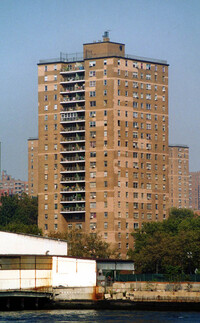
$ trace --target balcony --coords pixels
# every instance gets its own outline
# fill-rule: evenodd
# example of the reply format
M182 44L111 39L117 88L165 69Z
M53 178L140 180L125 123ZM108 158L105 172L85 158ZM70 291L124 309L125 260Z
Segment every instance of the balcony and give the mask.
M61 179L61 183L65 183L76 182L84 182L85 180L85 176L74 176L66 177L62 176Z
M74 207L73 206L69 207L63 208L61 210L61 213L85 213L85 206L78 206Z
M68 87L64 88L63 86L63 88L60 92L60 94L73 93L85 92L85 88L84 86L80 86L76 85L72 87Z
M81 156L76 156L70 157L72 156L65 158L61 158L61 163L74 163L79 162L77 163L81 162L85 162L85 156L79 155Z
M75 192L78 193L85 193L85 186L83 186L85 185L81 186L78 184L74 185L73 183L73 185L65 187L62 188L60 193L63 194L65 194L66 192L66 194Z
M63 78L63 79L60 83L61 85L66 84L73 84L82 83L82 85L85 81L85 77L83 76L77 76L75 77L71 77Z
M73 153L81 151L84 152L85 150L85 146L81 146L83 147L77 145L75 146L69 146L65 148L62 148L61 154L62 153Z
M72 137L62 138L60 143L63 144L71 142L85 142L85 136L74 136Z
M60 73L61 75L66 74L72 74L76 73L85 72L84 67L84 65L80 64L81 65L76 65L72 67L67 66L62 69Z
M64 133L77 132L85 132L85 126L77 126L79 125L75 126L74 128L74 126L62 128L60 132L60 133Z
M85 116L76 116L72 117L61 117L61 119L60 123L65 122L81 122L85 121Z
M62 104L75 103L81 102L85 102L85 96L83 95L77 95L75 96L64 96L64 97L60 99L60 103Z
M85 105L79 105L77 104L76 106L70 107L69 106L65 107L62 108L60 113L71 111L84 112L85 110Z
M85 172L85 166L80 166L76 167L70 166L72 167L67 167L62 169L60 173L77 172Z
M80 194L74 194L70 196L66 196L62 197L61 202L64 203L62 202L67 203L76 203L76 202L78 203L85 202L85 196L83 196Z

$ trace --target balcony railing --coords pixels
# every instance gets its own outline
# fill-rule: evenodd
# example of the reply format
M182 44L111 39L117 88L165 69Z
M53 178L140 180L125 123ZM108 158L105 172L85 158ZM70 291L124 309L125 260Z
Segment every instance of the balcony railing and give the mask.
M83 86L76 86L72 87L67 87L65 88L63 87L60 92L68 92L71 93L69 92L84 91L85 89L85 87Z
M80 96L76 95L77 96L63 97L59 100L62 102L64 102L69 103L77 101L85 100L85 96L84 95Z
M85 196L82 196L74 195L72 196L66 197L62 197L61 201L64 202L73 202L71 203L78 201L85 201Z
M83 155L79 156L71 157L72 156L65 158L61 158L61 162L85 162L85 156L81 156Z
M83 192L85 192L85 186L73 185L72 186L68 186L61 189L62 194L64 192L80 192L78 191Z
M73 176L69 177L61 177L61 182L65 182L78 181L84 181L85 180L85 176Z
M85 136L73 136L75 137L71 137L63 138L62 137L61 142L65 142L80 141L85 141Z
M81 171L85 171L85 166L79 166L77 167L68 167L61 169L61 172L78 171L77 172Z
M84 71L84 65L80 64L82 65L69 66L71 67L67 66L65 67L61 70L61 74L63 72L70 72L68 73L72 72L73 73L78 72L82 71L80 72Z
M77 116L75 117L61 117L61 122L74 121L80 121L85 120L85 116Z
M70 111L80 111L78 110L82 111L80 110L85 110L85 105L76 105L78 106L68 107L64 107L61 109L61 113L63 113L63 111L67 111L65 112Z
M61 132L70 132L77 131L81 131L85 130L85 126L78 126L76 127L66 127L61 129Z
M63 80L59 83L61 84L66 83L72 83L70 82L76 83L83 82L85 81L85 77L83 76L79 76L77 75L76 77L72 77L72 76L61 79Z
M83 147L77 145L75 146L70 146L69 148L69 146L65 148L64 149L63 147L61 152L67 152L70 151L68 152L79 151L84 151L85 150L85 146L81 146Z
M85 206L81 207L82 206L77 207L79 206L75 207L69 207L63 208L62 207L61 212L74 212L81 211L85 211Z

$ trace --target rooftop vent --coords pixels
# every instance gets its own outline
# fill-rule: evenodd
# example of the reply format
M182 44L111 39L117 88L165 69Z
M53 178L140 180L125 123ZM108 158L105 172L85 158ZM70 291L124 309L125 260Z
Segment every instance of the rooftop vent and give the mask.
M109 35L109 30L108 30L106 31L105 31L102 37L103 37L103 41L109 41L110 40Z

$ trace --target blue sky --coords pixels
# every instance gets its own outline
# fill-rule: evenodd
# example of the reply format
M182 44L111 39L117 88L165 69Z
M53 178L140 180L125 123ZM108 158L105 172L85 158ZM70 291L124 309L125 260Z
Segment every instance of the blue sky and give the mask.
M199 125L200 121L199 105L200 63L199 55L200 49L200 0L84 0L0 0L0 7L0 94L0 140L2 144L2 168L7 170L9 174L21 179L27 179L27 138L37 136L37 64L40 59L59 57L60 52L70 53L81 52L83 43L101 39L104 31L109 28L111 41L126 43L126 53L141 56L166 59L170 65L169 82L169 102L170 116L169 120L170 138L170 143L187 144L190 148L190 171L200 170L200 129Z

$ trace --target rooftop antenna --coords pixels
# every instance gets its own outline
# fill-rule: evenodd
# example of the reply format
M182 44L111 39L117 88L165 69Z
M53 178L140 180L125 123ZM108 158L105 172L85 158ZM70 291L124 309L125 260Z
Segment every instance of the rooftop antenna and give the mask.
M102 37L103 37L103 41L109 41L110 40L109 36L109 32L112 30L107 30L105 31L104 32L104 33Z

